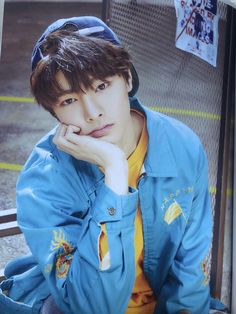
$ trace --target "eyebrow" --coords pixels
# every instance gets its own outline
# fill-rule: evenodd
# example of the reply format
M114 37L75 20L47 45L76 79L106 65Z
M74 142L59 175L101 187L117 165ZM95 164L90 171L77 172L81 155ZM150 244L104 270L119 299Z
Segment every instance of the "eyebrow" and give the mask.
M67 90L64 90L58 93L58 98L59 98L67 94L76 93L70 89Z
M71 89L66 89L64 90L63 90L56 95L58 95L57 99L58 99L63 96L68 95L66 94L78 93L78 91L74 91ZM109 80L107 78L105 79L94 78L90 80L91 88L95 83L100 81L101 82L108 82ZM80 92L84 92L85 94L85 92L81 87Z

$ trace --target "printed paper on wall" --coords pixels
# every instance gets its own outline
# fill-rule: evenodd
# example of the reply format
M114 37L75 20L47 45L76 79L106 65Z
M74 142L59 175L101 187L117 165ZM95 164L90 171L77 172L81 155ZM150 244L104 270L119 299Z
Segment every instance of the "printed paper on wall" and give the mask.
M210 63L211 65L216 66L217 53L218 41L218 25L217 4L217 0L175 0L175 5L177 18L176 39L176 47L180 49L191 53Z

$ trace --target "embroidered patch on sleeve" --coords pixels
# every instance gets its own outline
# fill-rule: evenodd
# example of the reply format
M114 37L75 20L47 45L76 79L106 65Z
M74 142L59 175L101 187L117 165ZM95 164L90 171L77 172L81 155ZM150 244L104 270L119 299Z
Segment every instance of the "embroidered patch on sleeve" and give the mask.
M179 215L183 214L182 210L179 204L175 201L175 202L171 204L168 208L165 213L164 220L168 225L172 223Z
M202 283L202 285L208 285L210 280L210 265L211 263L210 252L204 259L201 264L201 268L203 272L204 276Z
M53 251L58 250L59 250L58 254L56 256L56 270L57 276L58 278L62 278L66 277L67 273L68 273L69 267L72 261L73 257L72 253L74 249L71 244L67 241L66 242L65 236L63 233L62 229L59 229L59 231L53 230L53 239L51 243Z

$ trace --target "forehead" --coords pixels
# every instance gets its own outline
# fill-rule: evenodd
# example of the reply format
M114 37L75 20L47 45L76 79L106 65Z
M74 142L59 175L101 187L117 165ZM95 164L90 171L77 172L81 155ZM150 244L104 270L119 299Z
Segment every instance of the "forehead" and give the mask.
M62 71L58 71L55 76L55 79L58 84L59 84L61 91L66 93L70 93L75 91L78 92L78 89L74 90L70 83ZM109 77L102 79L91 77L93 76L88 76L88 80L89 82L88 86L83 85L83 80L79 80L81 79L79 77L75 78L77 81L78 86L79 84L79 90L84 92L85 91L91 88L94 88L94 84L95 85L98 83L103 82L112 77Z
M64 75L62 71L58 71L55 77L55 78L57 82L60 86L62 90L66 91L70 91L71 89L70 85L68 81Z

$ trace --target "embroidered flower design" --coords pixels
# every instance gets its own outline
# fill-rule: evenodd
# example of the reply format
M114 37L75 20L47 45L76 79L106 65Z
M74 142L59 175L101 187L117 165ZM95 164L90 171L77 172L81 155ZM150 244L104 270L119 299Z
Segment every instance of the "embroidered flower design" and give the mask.
M209 284L210 276L210 262L211 262L210 258L210 254L208 254L204 259L201 264L201 268L203 272L204 276L204 278L202 282L202 285L207 285Z
M62 231L62 229L59 229L59 231L53 230L54 238L51 243L53 251L58 250L59 250L59 252L56 256L56 268L57 276L58 278L62 278L66 277L67 274L71 263L73 258L72 251L73 253L74 249L69 242L66 241L65 236Z

